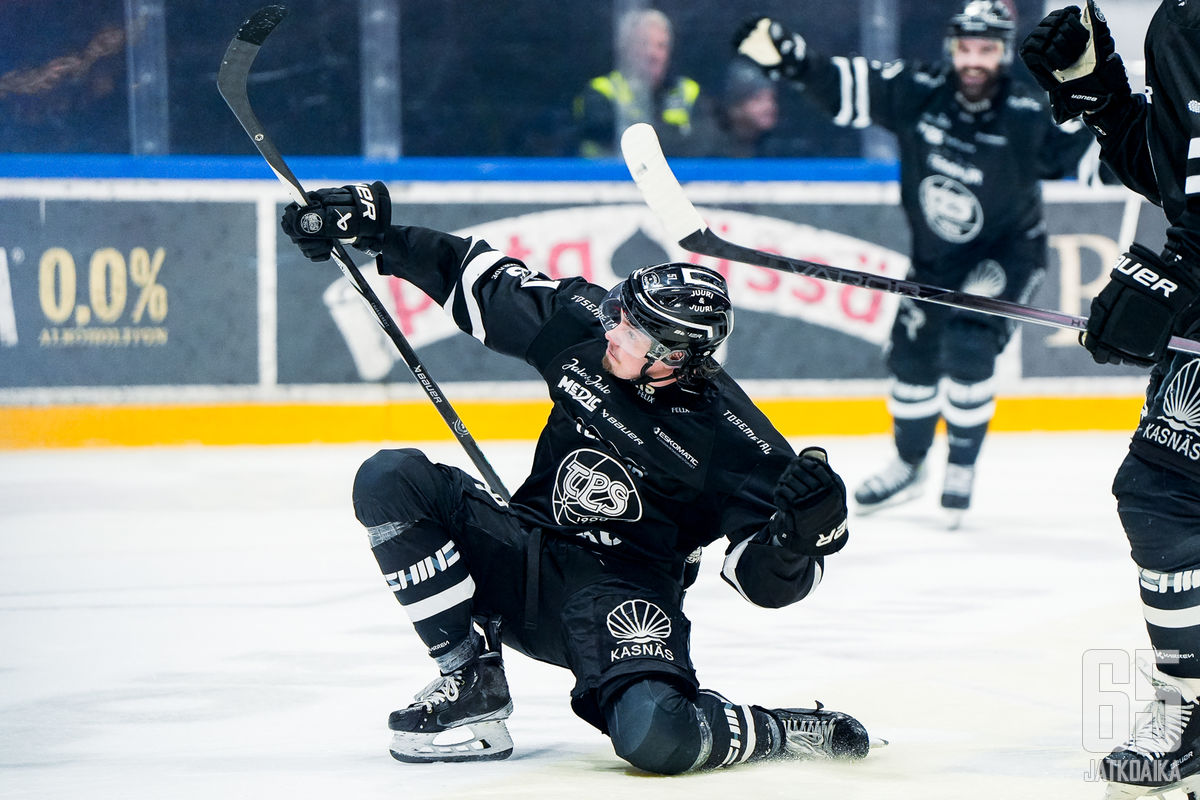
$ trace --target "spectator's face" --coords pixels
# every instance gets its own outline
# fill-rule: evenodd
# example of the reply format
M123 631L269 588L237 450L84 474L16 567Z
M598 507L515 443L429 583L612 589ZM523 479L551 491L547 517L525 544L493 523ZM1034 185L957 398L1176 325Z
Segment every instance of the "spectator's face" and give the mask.
M953 65L958 78L959 88L965 98L973 102L989 97L994 91L1002 66L1005 45L1001 40L989 38L971 38L961 37L952 40L951 48Z
M656 88L662 81L666 73L671 53L671 37L667 29L656 22L648 21L635 30L626 52L627 64L625 68L632 76Z
M775 88L766 87L755 92L735 106L730 109L729 115L735 129L746 129L761 133L774 129L778 121L778 106Z

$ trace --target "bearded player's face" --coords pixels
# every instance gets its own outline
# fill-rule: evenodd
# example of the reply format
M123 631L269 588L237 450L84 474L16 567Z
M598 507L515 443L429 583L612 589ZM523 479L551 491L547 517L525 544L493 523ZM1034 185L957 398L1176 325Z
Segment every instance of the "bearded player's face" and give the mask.
M990 97L994 91L1002 69L1005 52L1005 44L999 39L958 37L951 41L952 60L960 91L967 100L974 102Z

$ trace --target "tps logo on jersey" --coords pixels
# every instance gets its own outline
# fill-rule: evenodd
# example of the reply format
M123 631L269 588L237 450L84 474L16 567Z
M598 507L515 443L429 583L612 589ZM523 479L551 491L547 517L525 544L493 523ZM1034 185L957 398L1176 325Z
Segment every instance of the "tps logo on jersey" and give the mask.
M611 650L610 661L614 662L631 657L655 657L673 661L674 654L665 644L673 631L670 617L656 604L640 599L624 601L607 615L606 624L609 632L617 642L617 646Z
M977 236L983 226L983 213L981 204L975 194L962 183L952 178L940 175L931 175L922 181L919 188L919 201L927 223L938 236L949 242L958 243L968 242Z
M1191 361L1173 378L1164 395L1162 413L1154 419L1165 424L1147 420L1140 433L1141 437L1193 461L1200 461L1200 358Z
M553 491L553 508L556 521L565 525L589 524L607 520L636 521L641 519L642 505L633 480L624 465L605 453L590 449L580 449L571 453L560 462Z

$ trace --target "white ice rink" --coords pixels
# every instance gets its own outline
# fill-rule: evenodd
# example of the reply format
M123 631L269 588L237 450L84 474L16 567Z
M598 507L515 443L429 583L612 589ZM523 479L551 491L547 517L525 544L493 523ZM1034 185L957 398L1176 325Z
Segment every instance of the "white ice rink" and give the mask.
M829 559L825 582L809 600L778 612L751 607L718 578L721 546L712 546L685 609L693 622L693 656L703 683L740 702L777 706L822 703L852 713L890 745L857 764L777 763L675 778L647 777L623 766L604 737L569 712L570 674L510 653L508 673L517 710L509 722L517 752L507 761L470 765L406 766L388 757L386 716L434 677L433 667L380 576L348 502L352 475L377 445L0 452L0 798L86 799L527 798L838 798L872 800L1101 798L1102 785L1084 780L1095 753L1085 749L1086 650L1147 648L1134 571L1108 486L1128 440L1124 433L991 436L982 457L974 507L959 532L941 530L934 498L852 523L848 548ZM878 465L891 446L883 437L828 438L796 444L824 444L850 486ZM530 443L483 445L510 489L517 485L532 453ZM436 459L467 465L456 444L425 447Z

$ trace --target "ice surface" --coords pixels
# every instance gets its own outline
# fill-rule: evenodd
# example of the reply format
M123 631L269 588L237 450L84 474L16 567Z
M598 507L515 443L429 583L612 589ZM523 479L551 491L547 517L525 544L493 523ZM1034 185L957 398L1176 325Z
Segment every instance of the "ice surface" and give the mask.
M348 501L353 472L379 445L0 452L0 798L465 798L524 797L700 798L713 797L870 799L1101 798L1102 785L1084 780L1095 753L1084 749L1085 650L1146 648L1136 577L1108 486L1127 444L1126 434L1004 434L989 438L980 464L974 505L958 532L942 530L935 496L941 469L931 470L929 496L906 507L851 521L850 545L829 560L825 582L810 599L777 612L749 606L717 577L722 549L711 547L685 609L693 622L693 657L703 683L740 702L774 706L822 703L854 714L889 745L858 764L778 763L675 778L650 777L626 768L603 738L568 709L569 673L510 654L507 668L517 709L509 724L517 750L508 761L469 765L402 766L387 755L386 716L434 677L432 666L376 568ZM891 445L881 436L794 442L825 445L850 486L883 463ZM484 450L511 489L518 484L533 447L523 443L484 443ZM425 446L435 459L469 465L455 443Z

